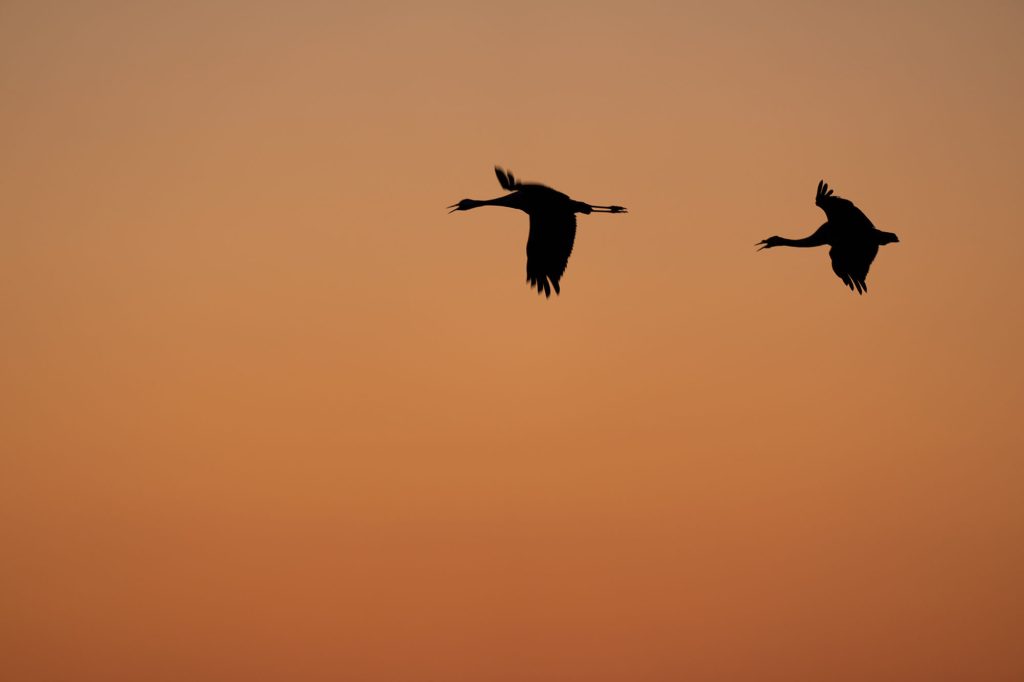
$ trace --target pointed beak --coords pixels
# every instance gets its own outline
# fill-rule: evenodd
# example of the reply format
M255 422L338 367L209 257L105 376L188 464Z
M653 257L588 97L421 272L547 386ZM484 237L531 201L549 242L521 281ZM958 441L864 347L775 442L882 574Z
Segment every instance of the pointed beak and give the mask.
M449 211L449 214L454 212L459 209L458 208L459 204L455 204L448 207L446 207L454 210Z

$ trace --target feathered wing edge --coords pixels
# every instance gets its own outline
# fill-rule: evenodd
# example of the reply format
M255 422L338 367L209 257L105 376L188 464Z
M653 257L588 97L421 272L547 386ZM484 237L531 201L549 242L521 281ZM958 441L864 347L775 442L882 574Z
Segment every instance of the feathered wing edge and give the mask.
M824 199L829 197L833 194L833 190L829 189L827 184L822 179L819 183L817 190L815 204L821 207Z
M827 183L819 181L815 202L825 213L830 222L835 221L845 222L854 227L874 227L870 220L852 201L833 194Z
M515 179L511 171L506 172L501 167L496 165L495 168L495 172L502 188L508 191L515 191L521 187L521 182Z
M552 287L556 294L560 294L560 280L564 274L573 250L576 233L576 216L572 213L542 216L530 215L530 233L527 244L527 281L537 289L538 294L543 293L550 298Z
M841 252L837 253L834 246L829 253L833 270L838 277L853 291L862 294L867 291L866 278L879 249L877 245L858 253Z
M840 278L852 291L856 290L860 295L867 291L866 283L863 279L859 279L847 273L842 273L834 268L833 269Z
M536 287L538 294L543 293L549 298L551 294L551 288L553 285L556 294L560 294L560 289L558 280L554 279L549 280L546 275L533 276L528 273L527 280L532 288Z

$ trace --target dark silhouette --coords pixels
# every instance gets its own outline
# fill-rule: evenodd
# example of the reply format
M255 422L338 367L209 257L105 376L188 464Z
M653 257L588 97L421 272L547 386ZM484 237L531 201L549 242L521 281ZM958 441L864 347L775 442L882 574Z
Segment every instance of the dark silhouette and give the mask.
M865 280L880 245L899 242L897 235L877 230L871 222L851 201L835 196L824 182L819 181L815 204L824 210L828 219L816 232L807 238L794 240L773 236L755 245L763 245L760 250L777 246L812 247L828 244L832 247L829 252L834 272L847 286L861 294L867 289Z
M499 198L485 201L465 199L449 207L453 211L463 211L482 206L501 206L522 210L530 216L530 229L527 246L527 279L539 292L543 291L549 298L552 286L556 293L560 293L559 281L564 273L573 247L576 230L576 213L589 214L593 212L624 213L626 209L619 206L595 206L573 200L566 195L541 184L526 183L516 180L511 172L506 173L496 165L495 171L502 187L512 193Z

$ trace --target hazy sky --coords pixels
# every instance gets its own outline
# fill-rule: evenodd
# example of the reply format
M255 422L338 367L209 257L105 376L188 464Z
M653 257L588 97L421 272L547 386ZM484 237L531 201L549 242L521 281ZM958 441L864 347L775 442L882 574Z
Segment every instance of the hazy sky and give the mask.
M1024 245L1024 7L1019 3L500 2L34 2L0 4L0 660L11 680L647 681L1024 680L1024 284L1019 267ZM560 297L538 298L525 281L526 215L496 207L448 215L445 205L500 196L494 163L591 203L627 205L629 214L582 216ZM901 241L882 248L860 297L833 275L826 249L754 251L766 236L806 237L826 219L813 200L821 178Z

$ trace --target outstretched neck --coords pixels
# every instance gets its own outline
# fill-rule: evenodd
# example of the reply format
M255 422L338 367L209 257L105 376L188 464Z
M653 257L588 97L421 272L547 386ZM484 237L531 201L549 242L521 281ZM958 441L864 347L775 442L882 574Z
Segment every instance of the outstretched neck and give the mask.
M813 236L801 239L795 239L779 238L778 246L787 246L801 248L815 247L823 245L825 242Z
M504 196L489 200L471 200L472 204L469 208L474 208L484 206L497 206L515 208L521 208L519 192L514 192Z
M810 236L802 239L795 239L779 238L779 245L801 248L817 247L828 243L827 236L827 223L823 225Z

